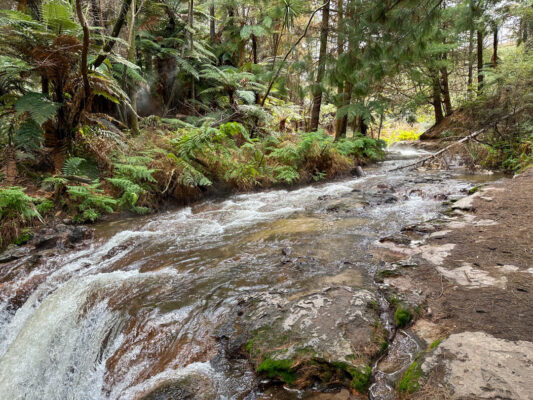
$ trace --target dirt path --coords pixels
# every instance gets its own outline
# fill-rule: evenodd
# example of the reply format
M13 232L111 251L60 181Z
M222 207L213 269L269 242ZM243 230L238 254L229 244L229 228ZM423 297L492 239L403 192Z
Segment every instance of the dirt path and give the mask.
M474 194L455 202L451 207L448 218L405 229L403 234L411 239L410 245L394 239L382 243L397 259L391 272L382 273L383 279L382 287L389 298L396 296L418 312L418 317L411 330L424 340L429 348L416 358L418 373L414 376L415 384L410 397L423 399L451 398L456 399L533 399L533 167L515 178L481 188Z

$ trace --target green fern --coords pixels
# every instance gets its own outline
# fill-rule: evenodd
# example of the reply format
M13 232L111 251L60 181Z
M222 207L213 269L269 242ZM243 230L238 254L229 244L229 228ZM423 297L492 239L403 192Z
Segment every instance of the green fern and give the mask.
M99 183L95 183L90 185L67 186L67 192L69 196L76 205L78 214L73 218L74 222L95 222L101 215L101 213L113 213L119 201L108 196L104 195Z
M42 143L44 138L42 128L32 119L26 119L19 127L15 133L14 138L15 145L20 149L27 151L35 150L39 148Z
M188 162L175 156L174 154L170 153L166 156L174 161L176 165L180 171L178 175L178 183L184 186L191 187L204 187L212 185L212 182L201 172Z
M122 191L122 195L118 202L118 206L122 208L129 209L139 214L145 214L151 211L146 207L141 207L136 205L138 200L140 196L146 193L146 190L137 184L125 178L108 178L107 181L117 188Z
M40 126L54 115L59 107L59 104L54 103L48 99L42 94L33 92L29 92L18 99L15 104L15 109L18 114L28 113L35 122Z
M0 189L0 220L5 220L15 218L19 218L24 221L28 221L34 218L41 219L41 216L37 210L34 203L37 200L27 195L22 187L15 186L2 189Z
M68 176L72 176L81 175L81 171L80 169L81 165L85 163L87 161L83 158L77 157L71 157L64 162L63 170L62 171L64 175Z
M297 181L300 177L299 173L293 168L289 166L281 166L283 167L278 167L274 169L275 175L275 180L289 184L290 184Z
M157 171L154 169L150 169L144 165L140 165L124 164L118 163L114 165L120 176L129 178L136 182L151 182L155 183L156 181L152 174Z

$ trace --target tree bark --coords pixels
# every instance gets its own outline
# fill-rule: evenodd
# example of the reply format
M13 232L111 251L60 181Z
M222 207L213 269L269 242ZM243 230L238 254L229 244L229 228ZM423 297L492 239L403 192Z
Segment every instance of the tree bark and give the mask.
M441 89L438 74L436 71L433 74L433 79L432 92L433 96L432 103L434 108L435 120L435 125L437 125L443 121L444 117L442 107L441 93Z
M493 32L493 53L492 60L491 60L494 67L497 67L498 61L498 54L499 30L497 26L495 26Z
M450 94L449 86L448 71L446 66L441 68L441 89L444 101L445 116L452 115L453 111ZM446 55L444 55L444 59L446 59Z
M130 98L131 110L125 107L124 108L124 113L126 116L127 122L132 134L137 136L139 133L138 119L136 113L137 108L136 101L136 93L135 88L129 85L127 89L128 95ZM132 0L131 7L130 25L128 32L128 41L129 45L128 54L128 61L135 62L135 51L136 47L135 38L135 29L136 11L135 0ZM124 81L126 87L127 85L127 67L124 65Z
M215 39L216 30L215 23L215 5L214 0L211 0L210 6L209 8L210 22L209 27L210 25L210 43L214 45Z
M325 61L327 53L327 43L329 27L329 4L322 9L322 18L320 40L320 46L319 55L317 76L314 88L313 89L313 104L311 112L310 131L315 131L318 129L320 114L322 99L322 90L321 86L325 73Z
M468 92L472 92L473 78L473 74L474 62L473 58L474 36L474 31L470 29L469 37L468 58L468 80L467 82Z
M83 41L81 58L80 67L80 73L82 77L83 83L83 89L84 93L83 100L82 104L80 106L80 110L87 106L90 94L90 86L88 77L87 66L90 32L82 9L81 0L76 0L76 8L77 16L82 26L83 32Z
M343 28L344 8L343 0L338 0L337 5L337 17L338 15L337 24L337 60L341 57L344 52L343 32ZM344 91L344 82L340 81L337 88L338 98L342 102ZM336 139L340 132L342 123L342 119L336 119L335 132Z
M118 18L113 28L111 35L112 39L107 42L104 46L101 53L95 60L92 65L96 69L103 63L114 46L114 45L124 23L131 4L132 0L123 0Z
M340 118L339 129L336 133L336 140L346 136L347 129L348 123L348 116L346 115ZM346 82L344 86L343 101L342 105L349 105L351 101L353 84L350 82Z
M188 20L191 31L189 34L189 48L191 52L192 53L194 49L194 35L193 31L194 19L194 0L189 0ZM192 75L191 78L191 97L194 101L195 97L195 79Z
M483 68L483 33L481 29L478 29L477 34L477 58L478 80L478 91L481 92L483 88L484 79Z
M257 40L256 36L252 34L251 37L252 43L252 47L253 63L256 64L258 63L257 48Z

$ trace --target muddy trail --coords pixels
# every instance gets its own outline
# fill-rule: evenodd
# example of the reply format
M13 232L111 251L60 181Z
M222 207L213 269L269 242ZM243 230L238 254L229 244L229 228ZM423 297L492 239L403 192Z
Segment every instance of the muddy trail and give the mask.
M390 266L402 259L401 243L418 239L401 233L403 228L443 218L446 202L465 196L471 187L500 177L485 175L469 175L460 169L433 171L390 170L427 154L409 147L397 147L390 151L387 160L365 170L366 176L310 186L291 191L279 190L233 196L225 200L203 202L193 206L141 218L126 219L95 225L94 237L66 248L54 247L38 251L21 249L11 258L4 257L0 266L0 392L5 399L304 399L394 398L394 384L426 343L411 332L393 328L393 307L383 280L391 276Z

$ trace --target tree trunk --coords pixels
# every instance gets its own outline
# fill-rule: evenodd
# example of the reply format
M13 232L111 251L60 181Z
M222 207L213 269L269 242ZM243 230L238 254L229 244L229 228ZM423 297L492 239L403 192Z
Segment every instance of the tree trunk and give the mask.
M339 128L336 132L336 140L346 136L348 121L347 114L340 119ZM349 105L351 101L352 90L353 86L351 82L346 82L344 86L343 100L342 105Z
M258 63L257 50L257 40L256 36L252 34L251 36L252 44L253 63L256 64Z
M481 92L483 88L484 75L483 72L483 33L481 29L478 29L477 34L477 58L478 80L478 92Z
M447 67L445 66L441 68L441 89L444 101L445 112L446 116L452 115L453 111L450 95L448 73ZM446 55L444 55L444 59L446 59Z
M49 95L49 87L50 87L49 83L49 78L46 76L42 76L41 79L41 93L48 97Z
M468 90L469 94L472 90L473 80L473 74L474 62L473 58L474 36L474 31L470 30L469 38L468 57L468 80L467 84Z
M329 27L329 4L322 9L322 18L320 40L320 45L317 76L314 89L313 87L313 104L311 112L310 131L315 131L318 129L322 98L322 89L321 85L325 72L325 61L327 53L327 43Z
M337 7L337 13L338 17L337 24L337 59L339 59L344 52L343 31L343 27L344 9L343 0L338 0ZM337 88L338 97L341 105L342 104L344 91L344 82L340 81ZM336 119L335 132L336 139L340 132L342 123L342 119Z
M139 133L138 119L136 113L136 89L127 83L127 67L124 65L123 74L123 87L127 92L130 99L131 108L129 110L125 105L123 111L127 123L133 135L137 136ZM127 59L131 62L135 63L135 51L136 47L135 38L135 31L136 11L135 0L132 0L131 7L130 23L128 33L128 40L129 46Z
M437 125L443 121L444 117L442 108L441 93L441 89L437 71L435 72L433 74L433 98L432 103L434 108L435 118L435 125Z
M82 103L80 106L80 110L87 106L90 94L90 86L88 77L87 66L90 32L82 9L81 0L76 0L76 8L77 16L82 26L83 32L83 42L81 58L80 67L80 75L82 75L84 96L83 97Z
M191 31L189 34L189 48L191 52L192 53L194 49L194 35L193 31L194 19L194 0L189 0L188 20ZM191 97L194 101L195 97L195 79L192 75L191 78Z
M132 0L123 0L122 3L120 12L117 21L116 21L111 34L112 39L109 40L104 46L101 53L95 60L92 67L97 68L103 63L114 46L116 39L120 33L122 27L124 23L131 4Z
M498 43L499 39L498 36L499 30L497 26L494 27L493 36L493 53L492 60L491 60L494 67L497 67L498 61Z
M215 23L215 5L214 0L211 0L210 7L209 5L210 24L209 22L210 30L210 43L214 45L215 39L216 30Z

